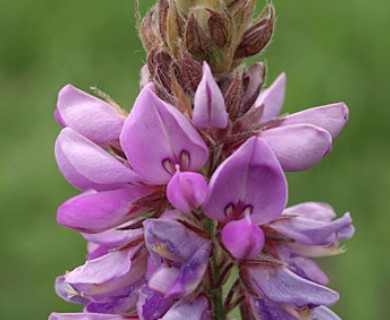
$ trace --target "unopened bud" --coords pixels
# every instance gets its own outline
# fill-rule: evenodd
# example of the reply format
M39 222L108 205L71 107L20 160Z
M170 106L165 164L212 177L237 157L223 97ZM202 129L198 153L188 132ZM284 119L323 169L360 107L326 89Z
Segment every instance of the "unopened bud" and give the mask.
M229 21L225 16L218 12L213 10L209 10L210 16L208 22L208 27L210 36L212 41L219 47L224 47L230 40L231 36L231 32L230 28L231 28Z
M253 26L246 30L244 34L241 42L238 48L235 53L234 58L237 59L241 59L255 55L259 53L268 43L271 38L273 30L274 24L274 10L270 4L263 12Z
M207 60L209 52L209 42L206 34L198 22L196 18L195 12L192 12L189 17L187 24L186 31L186 46L189 52L197 57L202 60Z

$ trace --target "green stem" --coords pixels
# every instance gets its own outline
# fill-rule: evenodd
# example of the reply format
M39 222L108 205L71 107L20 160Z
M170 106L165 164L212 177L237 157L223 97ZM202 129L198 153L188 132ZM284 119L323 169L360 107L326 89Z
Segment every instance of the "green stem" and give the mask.
M213 220L208 220L206 223L206 228L212 239L214 246L214 250L213 255L211 258L211 268L212 278L214 279L214 283L212 284L213 288L211 290L212 301L214 306L213 311L214 309L213 320L225 320L225 316L223 304L223 299L222 286L217 287L219 281L217 280L221 277L220 271L218 267L218 254L220 249L215 237L215 226Z

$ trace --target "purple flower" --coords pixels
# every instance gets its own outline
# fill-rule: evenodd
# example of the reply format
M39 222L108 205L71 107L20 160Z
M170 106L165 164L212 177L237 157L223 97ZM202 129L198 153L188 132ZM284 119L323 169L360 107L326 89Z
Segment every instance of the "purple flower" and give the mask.
M259 136L263 138L273 150L285 171L301 171L306 170L319 162L332 148L332 140L335 139L342 130L348 120L348 107L343 103L337 103L313 108L290 115L278 116L281 110L284 101L286 77L283 72L271 86L261 92L252 108L261 110L261 117L259 123L250 123L247 129L256 128L260 128L261 131Z
M338 219L330 206L322 203L308 202L286 208L288 193L285 171L302 171L314 166L331 150L333 141L342 130L348 118L348 109L342 102L310 109L290 115L279 116L284 101L286 77L283 73L269 88L263 89L266 65L257 63L248 68L236 68L243 57L264 47L269 38L273 23L273 10L270 5L257 23L242 24L252 26L233 35L227 25L239 23L235 19L252 15L252 8L245 4L226 8L222 13L210 8L202 14L203 6L183 14L187 7L161 1L156 12L152 11L141 24L149 46L157 39L164 39L165 45L149 52L148 62L141 71L141 91L129 115L103 94L108 103L68 85L60 91L55 117L62 128L55 145L55 155L59 168L65 179L82 193L60 204L57 214L57 222L82 234L87 243L87 259L83 265L57 278L55 288L58 295L65 300L83 306L82 313L51 314L49 320L159 320L197 320L230 319L228 315L237 306L243 319L260 319L265 320L340 319L327 308L338 301L338 293L326 287L329 279L312 258L342 253L340 242L353 236L354 230L349 212ZM172 57L169 51L176 42L167 31L172 24L181 23L188 18L184 25L187 37ZM240 48L224 56L214 49L230 48L230 41ZM239 276L229 289L226 284L231 274ZM233 21L226 20L224 14L234 9ZM216 65L232 69L227 73L220 69L216 78ZM192 54L210 57L208 61L199 61ZM155 32L165 32L163 38L155 37ZM220 59L233 58L224 66ZM191 42L191 50L183 48ZM243 39L232 39L240 34Z

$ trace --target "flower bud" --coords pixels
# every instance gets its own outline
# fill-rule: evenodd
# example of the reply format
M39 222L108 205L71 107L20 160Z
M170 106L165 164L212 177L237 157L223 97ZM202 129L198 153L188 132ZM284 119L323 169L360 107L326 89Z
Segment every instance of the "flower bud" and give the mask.
M274 10L272 6L268 6L263 12L258 19L250 28L246 30L244 34L241 42L235 53L234 58L237 59L241 59L255 55L261 52L261 51L268 43L271 38L273 30L274 24Z

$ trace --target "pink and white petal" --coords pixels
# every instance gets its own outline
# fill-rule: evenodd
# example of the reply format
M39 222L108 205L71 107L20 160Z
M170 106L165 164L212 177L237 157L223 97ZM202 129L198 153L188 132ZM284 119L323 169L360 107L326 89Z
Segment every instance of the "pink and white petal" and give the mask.
M73 129L90 140L98 144L103 144L112 141L118 140L122 128L124 123L124 117L119 114L111 105L70 85L66 85L59 93L57 107L58 112L65 125Z
M192 121L198 129L215 128L223 129L227 127L228 121L228 115L225 104L224 98L220 89L213 76L210 68L206 62L203 63L203 76L195 93L194 104L194 108L192 117Z
M98 192L94 191L89 191L70 199L60 206L57 213L57 219L58 223L81 232L92 233L97 233L102 232L119 225L146 212L133 206L132 202L151 193L150 189L143 187L129 185L124 188L115 190Z
M296 124L311 124L321 128L329 132L334 140L342 130L346 124L348 120L349 112L348 107L343 103L336 103L328 105L311 108L303 111L286 116L279 126L286 126Z
M239 219L244 215L243 209L250 209L252 220L258 224L263 224L268 222L280 215L286 204L287 200L287 186L286 179L278 161L271 149L262 139L253 137L244 144L227 159L223 162L213 175L209 185L208 195L204 205L205 213L208 217L221 221L226 221L232 218ZM230 214L228 209L234 206L234 213Z
M264 122L271 120L277 117L280 113L284 102L285 96L286 78L286 74L282 72L270 87L261 92L255 103L257 107L264 105L264 111L262 116L261 121Z
M57 162L60 170L66 179L77 188L84 190L90 188L98 189L99 190L104 189L104 185L112 185L106 187L109 189L122 184L130 182L138 182L140 179L132 170L94 143L72 129L68 127L62 130L57 139L55 147L55 153Z
M336 217L336 214L332 207L329 204L317 202L307 202L298 204L285 209L283 212L283 215L288 216L298 216L304 218L316 220L321 221L330 221Z
M315 126L306 124L300 124L298 125L294 125L282 127L278 127L263 131L259 136L270 146L278 159L283 169L283 170L291 172L303 171L312 167L322 160L332 147L332 137L327 131Z
M148 182L152 184L166 184L174 172L174 164L181 165L182 170L197 171L203 167L208 157L208 148L196 130L188 120L177 109L158 98L153 91L153 84L150 83L142 90L135 103L131 113L126 121L120 137L120 141L123 148L131 165L138 174ZM169 165L173 171L167 170L167 165Z

